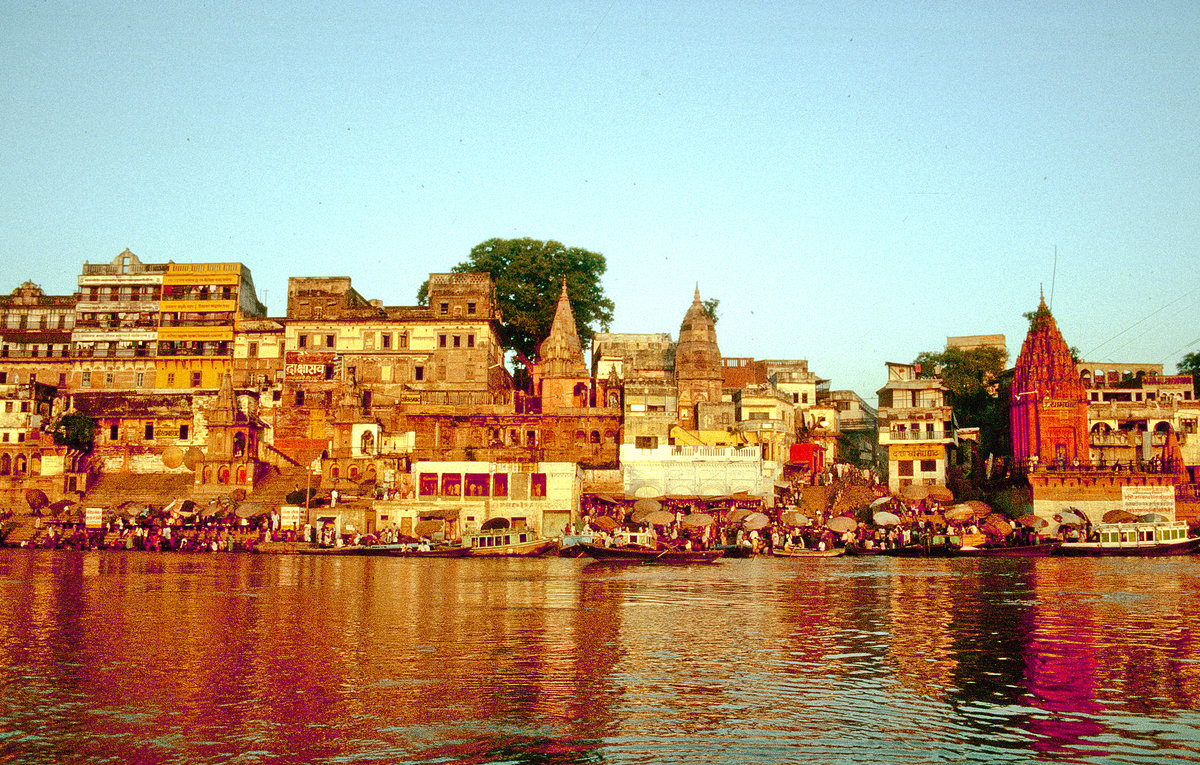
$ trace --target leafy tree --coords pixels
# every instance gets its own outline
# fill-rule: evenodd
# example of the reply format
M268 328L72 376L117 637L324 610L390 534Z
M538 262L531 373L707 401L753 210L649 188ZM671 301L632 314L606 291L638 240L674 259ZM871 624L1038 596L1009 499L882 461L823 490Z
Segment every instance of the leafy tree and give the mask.
M567 247L556 241L540 241L527 238L510 240L494 238L473 247L468 260L453 266L452 271L457 273L482 272L490 275L494 283L497 301L502 317L501 331L503 346L532 360L539 345L549 334L562 284L565 275L578 335L585 347L591 343L597 325L604 332L612 320L614 304L604 293L601 278L608 268L604 256L581 248ZM428 283L418 290L418 302L424 305L428 299Z
M949 348L942 352L926 352L919 355L914 363L921 364L921 377L939 377L948 391L956 422L959 427L980 427L979 452L1005 455L1009 452L1008 408L998 397L1007 362L1007 352L991 345L969 350Z
M705 310L715 326L718 320L718 313L719 299L713 298L701 301Z
M53 429L53 437L56 444L67 446L79 452L86 454L91 452L94 446L96 423L94 419L78 412L69 412L60 416Z
M1177 364L1177 371L1181 374L1189 374L1193 377L1194 394L1200 391L1200 352L1194 352L1185 355L1181 361Z

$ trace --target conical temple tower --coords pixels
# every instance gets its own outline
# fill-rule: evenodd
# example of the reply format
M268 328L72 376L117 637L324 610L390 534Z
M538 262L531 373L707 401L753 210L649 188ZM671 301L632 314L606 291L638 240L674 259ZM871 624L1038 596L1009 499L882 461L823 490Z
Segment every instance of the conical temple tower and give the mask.
M539 346L538 362L531 371L536 389L542 400L543 412L565 407L587 407L589 403L591 385L589 373L583 357L582 348L569 298L565 276L549 335Z
M721 354L718 346L714 322L702 302L697 284L693 302L686 313L681 325L675 358L675 368L678 390L679 422L682 427L693 430L697 428L696 405L704 402L713 403L720 402L723 382L721 367Z
M1086 392L1068 346L1061 334L1043 298L1033 316L1030 328L1015 365L1011 404L1011 430L1014 459L1020 464L1039 465L1071 465L1077 459L1083 463L1090 462Z

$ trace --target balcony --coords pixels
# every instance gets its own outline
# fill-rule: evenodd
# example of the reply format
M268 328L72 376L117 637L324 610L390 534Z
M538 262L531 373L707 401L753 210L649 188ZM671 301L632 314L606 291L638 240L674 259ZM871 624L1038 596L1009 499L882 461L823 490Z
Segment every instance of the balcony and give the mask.
M886 436L890 441L897 442L924 441L930 441L953 440L953 432L939 429L930 431L926 430L909 430L903 431L891 430L881 432L881 436Z
M1108 434L1092 434L1089 439L1090 445L1094 447L1121 447L1136 448L1142 445L1142 437L1140 433L1130 435L1119 433L1110 433ZM1151 446L1156 447L1166 446L1168 436L1164 433L1154 433L1151 437ZM1179 434L1179 442L1184 443L1185 434Z

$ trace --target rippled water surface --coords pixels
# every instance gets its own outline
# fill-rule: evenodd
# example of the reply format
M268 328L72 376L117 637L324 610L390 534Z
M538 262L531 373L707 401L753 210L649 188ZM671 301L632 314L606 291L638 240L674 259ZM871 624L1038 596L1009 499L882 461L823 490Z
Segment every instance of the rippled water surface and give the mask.
M0 550L0 761L9 762L707 762L1200 762L1200 560L733 560L710 566L613 566L578 560L441 560Z

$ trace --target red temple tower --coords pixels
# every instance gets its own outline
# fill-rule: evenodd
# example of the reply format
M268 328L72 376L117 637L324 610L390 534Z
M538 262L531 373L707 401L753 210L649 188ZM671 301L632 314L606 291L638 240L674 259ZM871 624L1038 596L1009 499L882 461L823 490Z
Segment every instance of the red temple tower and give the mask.
M1018 466L1050 465L1071 466L1077 459L1082 463L1090 462L1086 393L1069 348L1062 336L1043 298L1032 318L1031 325L1016 362L1011 394L1011 429L1013 456Z

